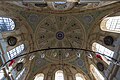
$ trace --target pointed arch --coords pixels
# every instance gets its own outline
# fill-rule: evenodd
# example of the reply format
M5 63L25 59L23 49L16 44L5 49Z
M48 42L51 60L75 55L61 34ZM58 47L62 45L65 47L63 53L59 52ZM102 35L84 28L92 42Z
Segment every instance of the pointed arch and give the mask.
M108 57L105 56L105 57L101 55L103 60L108 64L110 64L110 62L106 59L110 59L109 57L112 57L113 57L114 53L114 52L103 46L98 43L94 42L92 45L92 49L93 51L98 52L102 54L104 54L108 56L110 56ZM98 53L96 53L96 54L97 54Z
M62 70L58 70L57 72L56 70L55 76L55 80L64 80L64 75Z
M14 21L10 18L2 17L0 17L0 32L9 31L14 30L15 26L15 25Z
M36 75L34 80L44 80L44 75L45 74L41 73Z
M119 33L120 33L120 16L115 16L113 17L108 17L102 20L101 24L100 25L101 29L104 31L112 32Z
M97 80L105 80L105 79L100 73L96 67L92 64L90 66L90 70L95 78Z

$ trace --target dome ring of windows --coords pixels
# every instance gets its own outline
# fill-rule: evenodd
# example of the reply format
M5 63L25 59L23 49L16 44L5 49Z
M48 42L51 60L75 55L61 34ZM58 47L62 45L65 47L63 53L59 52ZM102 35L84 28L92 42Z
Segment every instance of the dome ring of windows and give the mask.
M105 37L104 38L104 43L109 46L113 44L114 40L112 36L107 36Z
M17 42L17 38L13 36L9 36L8 38L7 36L7 42L9 46L15 46Z
M104 64L100 62L98 62L97 65L98 70L100 71L104 71Z

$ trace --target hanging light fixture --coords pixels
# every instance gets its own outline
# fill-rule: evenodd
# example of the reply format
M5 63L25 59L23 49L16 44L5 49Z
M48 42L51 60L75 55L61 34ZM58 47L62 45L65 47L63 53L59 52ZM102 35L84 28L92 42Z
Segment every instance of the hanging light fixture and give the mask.
M52 50L52 56L55 57L57 56L57 54L56 50Z
M61 60L62 61L62 65L63 63L63 54L60 52L63 50L70 50L74 51L72 50L78 51L76 53L76 57L80 57L83 50L84 52L85 50L85 54L90 58L92 58L92 54L95 55L95 53L96 53L103 56L108 57L110 62L116 65L120 66L120 61L117 60L104 54L97 52L92 51L90 50L77 48L73 48L69 47L71 48L67 47L64 47L60 48L49 48L45 49L37 50L27 53L19 55L16 57L10 60L9 60L2 65L1 65L0 69L4 68L5 65L14 59L16 59L20 57L26 56L31 54L35 54L35 53L40 51L41 55L41 58L44 58L45 56L44 52L43 54L44 51L55 50L59 50L58 56L59 54L59 60ZM19 72L23 66L23 63L21 62L19 63L17 63L16 68ZM68 54L67 53L67 55L68 55ZM59 62L59 64L60 64L60 63ZM98 63L98 65L99 65L99 64ZM63 66L64 66L65 65L63 65Z
M45 54L43 52L41 55L41 58L44 58L45 56Z
M89 58L93 58L92 54L90 52L86 51L86 56Z
M69 52L68 52L64 55L67 57L69 57Z
M29 59L29 60L33 60L35 56L36 55L31 55Z
M79 57L80 59L81 53L79 49L76 53L77 57Z

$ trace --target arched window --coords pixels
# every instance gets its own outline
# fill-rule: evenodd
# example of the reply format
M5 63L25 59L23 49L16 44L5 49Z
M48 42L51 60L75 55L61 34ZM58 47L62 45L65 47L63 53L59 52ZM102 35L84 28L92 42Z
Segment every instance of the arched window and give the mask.
M55 80L64 80L64 75L62 70L58 70L55 74Z
M95 78L97 80L105 80L104 77L103 77L95 66L91 64L90 66L90 70Z
M13 30L15 28L15 24L13 20L9 18L1 17L0 18L0 32Z
M64 4L66 4L66 2L62 2L58 1L60 2L54 2L54 3L59 5Z
M0 70L0 80L4 80L2 79L6 76L4 76L4 71L2 70Z
M98 52L102 54L104 54L108 56L110 56L108 57L105 56L105 57L101 55L103 60L107 63L110 64L110 62L106 59L110 59L109 57L114 57L113 56L114 52L101 45L98 43L94 42L92 45L92 50L96 52Z
M45 74L41 73L36 75L34 80L43 80L44 79L44 75Z
M19 74L16 78L16 80L19 80L21 76L22 76L25 71L25 67Z
M108 17L102 20L101 25L100 26L103 31L107 31L112 32L120 33L120 16L116 16L112 17Z
M18 55L23 51L25 47L24 48L24 44L22 44L18 46L8 52L7 53L7 54L10 60L11 59L12 59Z
M84 76L82 74L78 73L75 75L76 79L77 80L85 80Z

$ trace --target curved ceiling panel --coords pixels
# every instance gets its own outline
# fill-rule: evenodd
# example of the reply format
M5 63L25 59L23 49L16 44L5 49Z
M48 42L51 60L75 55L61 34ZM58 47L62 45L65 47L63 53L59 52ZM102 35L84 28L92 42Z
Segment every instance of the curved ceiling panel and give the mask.
M83 48L83 43L84 45L83 41L85 40L85 31L81 24L80 23L77 19L69 15L63 15L55 16L57 15L54 15L50 16L45 19L41 22L39 24L37 27L36 31L35 32L35 38L38 49L53 48L68 47L79 48ZM63 59L67 60L65 59L76 57L76 51L72 50L74 51L66 50L51 50L44 53L47 55L45 55L47 59L50 59L54 61L62 59Z

